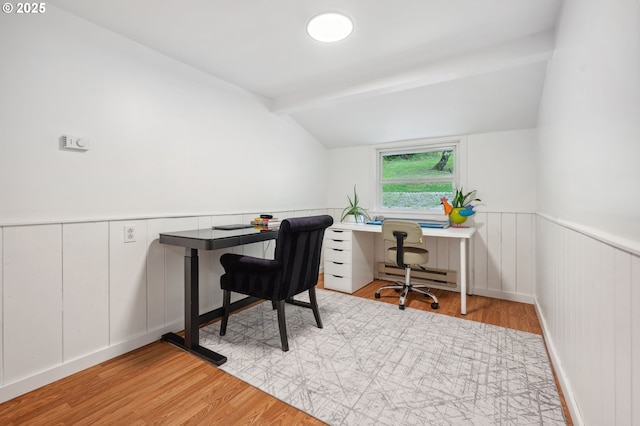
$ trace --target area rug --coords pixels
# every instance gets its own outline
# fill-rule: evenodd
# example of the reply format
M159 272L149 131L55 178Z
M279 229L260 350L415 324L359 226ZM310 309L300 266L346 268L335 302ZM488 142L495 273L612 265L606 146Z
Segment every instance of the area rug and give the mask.
M409 308L400 310L394 305L324 290L316 290L324 329L317 329L311 310L287 304L286 312L290 351L281 351L276 312L268 301L231 315L226 336L219 336L219 321L201 330L201 344L226 356L228 360L220 369L331 425L557 425L566 424L542 337L538 335Z

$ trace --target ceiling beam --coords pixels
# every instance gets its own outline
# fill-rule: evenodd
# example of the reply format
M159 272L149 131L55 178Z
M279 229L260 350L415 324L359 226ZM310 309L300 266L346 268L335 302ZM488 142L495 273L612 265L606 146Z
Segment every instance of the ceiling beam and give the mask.
M309 92L272 99L271 111L277 114L289 114L327 105L422 87L530 64L549 60L553 52L555 39L555 34L552 30L527 37L469 52L465 54L448 57L424 65L413 70L387 77L375 79L354 85L337 86L339 85L326 86Z

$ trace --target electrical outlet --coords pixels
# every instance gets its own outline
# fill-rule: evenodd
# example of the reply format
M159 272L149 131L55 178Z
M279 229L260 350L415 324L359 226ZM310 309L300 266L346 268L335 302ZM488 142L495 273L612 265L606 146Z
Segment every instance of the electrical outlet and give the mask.
M125 225L124 228L124 242L127 243L135 242L136 240L135 226L133 225Z

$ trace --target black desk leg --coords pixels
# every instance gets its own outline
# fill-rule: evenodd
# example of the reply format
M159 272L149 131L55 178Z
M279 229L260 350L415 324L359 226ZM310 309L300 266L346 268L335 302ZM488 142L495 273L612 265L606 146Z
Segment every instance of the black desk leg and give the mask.
M185 276L185 298L184 302L185 326L185 337L183 338L173 333L168 333L162 336L164 340L174 344L207 361L211 362L216 365L221 365L228 359L222 355L208 349L199 345L199 266L198 249L187 248L185 252L184 268Z
M185 292L184 296L185 306L185 346L192 348L199 343L199 266L198 249L187 248L185 251L184 268L185 278Z

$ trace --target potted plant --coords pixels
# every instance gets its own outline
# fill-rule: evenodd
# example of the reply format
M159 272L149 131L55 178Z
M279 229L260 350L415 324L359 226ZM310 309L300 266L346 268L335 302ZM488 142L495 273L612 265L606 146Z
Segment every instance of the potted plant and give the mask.
M352 222L360 222L364 223L365 219L370 220L369 216L365 209L359 206L359 198L356 191L356 187L354 184L354 193L353 200L351 197L347 196L349 203L349 205L343 210L342 214L341 221Z
M482 201L476 197L475 199L476 190L471 191L466 194L464 194L462 187L459 189L456 188L454 198L452 202L453 208L466 208L471 202L476 201Z
M473 215L475 212L471 203L475 201L482 201L478 198L475 198L476 191L474 190L465 194L461 186L460 190L456 188L454 198L451 205L449 205L445 197L442 201L445 208L445 212L449 217L450 221L456 226L459 226L466 221L468 217Z

